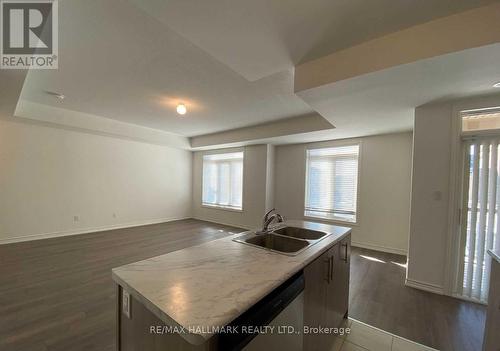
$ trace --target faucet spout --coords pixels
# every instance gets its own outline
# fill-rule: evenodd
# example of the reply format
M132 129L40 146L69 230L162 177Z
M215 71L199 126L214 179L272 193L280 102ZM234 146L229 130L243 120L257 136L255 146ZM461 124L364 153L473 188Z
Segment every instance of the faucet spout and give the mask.
M277 223L281 223L285 222L283 216L278 213L272 213L276 211L274 208L266 213L263 219L263 223L262 232L265 233L269 231L269 227L275 220Z
M272 209L266 212L263 218L262 224L264 228L265 223L268 221L268 220L271 214L277 210L274 208L272 208Z

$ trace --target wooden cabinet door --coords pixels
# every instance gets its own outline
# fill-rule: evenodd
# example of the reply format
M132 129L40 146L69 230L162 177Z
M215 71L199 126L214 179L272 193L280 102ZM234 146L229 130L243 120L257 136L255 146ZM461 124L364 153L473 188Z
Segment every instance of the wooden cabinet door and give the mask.
M339 258L340 258L337 276L341 283L339 286L340 291L339 294L340 297L339 302L339 310L343 315L346 319L348 314L349 298L350 270L351 244L351 236L349 235L343 239L340 245L339 250L340 248Z
M342 322L344 314L341 307L341 301L343 297L344 288L342 287L343 281L341 254L341 244L337 244L329 250L332 261L331 281L328 287L328 300L327 304L328 308L328 327L332 328L339 327Z
M342 241L335 245L310 264L304 268L305 281L304 300L304 325L311 327L335 328L340 326L347 313L349 294L350 241L350 236L346 236ZM330 334L327 333L323 334L304 334L304 351L319 351L328 350L332 348L335 338Z
M327 298L329 282L330 252L328 251L304 268L305 285L304 292L304 326L311 327L325 327L328 322ZM327 338L321 334L304 334L303 343L305 351L320 351L327 350Z
M332 287L334 298L334 316L336 325L333 325L336 327L340 325L344 317L347 317L349 300L350 263L350 254L351 248L350 239L350 235L343 239L338 245L338 253L334 262L333 287Z
M350 252L351 248L350 243L350 236L348 236L330 250L333 261L332 279L328 287L328 326L334 328L338 327L342 324L344 317L347 317L348 310L349 296L350 259Z

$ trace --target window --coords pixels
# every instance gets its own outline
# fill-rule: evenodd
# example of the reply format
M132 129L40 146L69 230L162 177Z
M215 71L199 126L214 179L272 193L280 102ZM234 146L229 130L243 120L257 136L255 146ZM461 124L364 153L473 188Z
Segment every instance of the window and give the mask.
M351 222L356 223L357 203L358 163L359 145L344 146L316 149L311 149L307 151L307 166L306 183L305 206L305 216L312 217Z
M500 184L499 172L500 168L500 136L483 136L465 140L464 144L466 153L465 157L463 202L464 206L462 213L464 220L462 226L462 231L465 237L461 251L461 285L457 292L464 297L487 303L489 285L490 265L488 261L487 250L500 250L500 194L499 190Z
M490 110L480 110L471 112L467 112L462 115L462 132L468 133L472 133L482 131L487 131L496 130L497 134L500 129L500 110L496 109Z
M236 152L232 153L203 155L202 205L211 206L237 210L242 210L242 194L243 172L243 152Z
M487 302L490 279L490 265L488 259L487 250L500 250L500 108L489 108L464 111L461 112L463 157L462 196L459 247L459 265L455 293L465 298L485 303Z

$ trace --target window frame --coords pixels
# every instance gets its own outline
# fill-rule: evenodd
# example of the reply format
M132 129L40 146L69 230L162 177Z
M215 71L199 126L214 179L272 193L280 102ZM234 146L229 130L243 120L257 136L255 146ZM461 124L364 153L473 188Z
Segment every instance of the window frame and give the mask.
M460 124L459 126L460 130L460 136L463 138L471 137L490 136L496 136L500 134L500 128L481 129L473 130L463 130L463 119L469 117L476 115L499 114L500 112L500 107L490 107L488 108L484 108L464 110L459 112Z
M239 148L237 149L211 150L210 152L206 152L202 153L201 158L201 190L200 203L202 208L222 210L226 211L235 212L239 213L244 212L244 191L245 169L245 150ZM203 198L204 188L203 190L204 180L204 160L205 156L227 154L233 154L235 153L242 153L242 189L241 200L242 198L241 208L236 208L234 207L215 204L204 203Z
M448 227L445 238L446 244L443 287L442 291L446 294L460 299L465 300L462 296L458 294L457 285L459 281L460 272L458 268L460 260L460 249L459 244L463 237L457 225L460 221L461 213L463 206L462 188L463 160L464 152L461 138L467 135L462 132L462 117L464 113L476 112L482 110L484 111L496 109L500 109L500 99L496 96L483 96L469 99L460 99L453 102L450 107L451 126L450 145L450 170L449 185L447 189L449 193L448 200L449 205L448 218Z
M360 191L362 168L362 164L363 144L361 140L357 141L347 141L325 142L318 144L307 146L304 150L304 177L303 208L302 213L304 219L350 226L359 226L360 220ZM306 215L306 199L308 183L308 150L314 150L341 147L346 147L348 146L358 146L358 159L357 180L356 185L357 189L356 198L355 221L350 221L339 218L329 218Z

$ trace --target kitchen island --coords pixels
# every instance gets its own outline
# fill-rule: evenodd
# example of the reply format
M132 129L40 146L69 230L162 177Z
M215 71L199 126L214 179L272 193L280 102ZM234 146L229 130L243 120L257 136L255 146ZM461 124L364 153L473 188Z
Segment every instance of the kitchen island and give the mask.
M117 342L119 351L132 350L220 350L218 331L235 320L298 274L303 274L305 281L303 296L303 324L311 327L326 326L337 328L347 314L350 254L350 228L304 221L286 221L285 226L326 233L325 237L296 255L287 255L240 243L232 240L246 234L238 234L113 269L113 279L117 284L118 294L117 309L118 327ZM321 349L333 337L322 335L304 335L303 342L305 350Z

